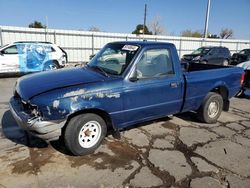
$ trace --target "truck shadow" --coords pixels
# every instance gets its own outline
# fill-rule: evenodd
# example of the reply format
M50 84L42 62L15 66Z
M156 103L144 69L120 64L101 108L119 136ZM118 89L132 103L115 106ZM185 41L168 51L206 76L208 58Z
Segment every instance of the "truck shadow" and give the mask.
M48 147L48 144L44 141L43 140L33 136L26 131L21 129L17 124L10 111L11 110L7 110L3 115L2 120L2 134L8 139L17 144L20 144L26 146L30 148L44 148ZM69 156L73 155L67 150L63 141L63 139L59 139L58 141L54 141L50 143L53 148L59 152ZM163 118L158 119L151 121L149 121L124 128L121 132L127 131L131 129L146 126L153 123L164 121L167 121L171 118L165 117ZM114 139L120 139L113 131L109 130L107 134L107 136L113 135Z
M16 143L17 144L26 145L24 146L32 147L43 148L48 146L48 144L42 140L31 135L26 131L22 130L17 124L10 111L11 110L7 110L3 115L1 123L2 125L2 132L5 137L10 140Z

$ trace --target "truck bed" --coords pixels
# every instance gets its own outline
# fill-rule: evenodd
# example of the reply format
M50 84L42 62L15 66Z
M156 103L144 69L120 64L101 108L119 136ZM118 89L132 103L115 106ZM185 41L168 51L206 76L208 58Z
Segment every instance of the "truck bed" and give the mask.
M186 72L200 71L205 70L218 69L227 68L232 68L229 66L215 65L209 64L193 63L187 63L189 64L184 64L183 69L184 72Z
M195 109L199 107L202 101L207 94L212 91L221 90L221 89L225 91L226 98L230 98L234 96L240 89L240 84L241 80L239 75L243 72L241 68L230 66L223 66L207 64L189 63L183 67L183 72L185 83L185 88L184 97L185 103L182 111L187 111Z

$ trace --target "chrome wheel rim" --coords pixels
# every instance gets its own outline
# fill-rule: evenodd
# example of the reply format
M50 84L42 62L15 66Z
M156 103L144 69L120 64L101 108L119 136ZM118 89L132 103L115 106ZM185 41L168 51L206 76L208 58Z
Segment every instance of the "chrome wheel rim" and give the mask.
M216 117L219 111L219 106L218 102L214 101L210 103L208 107L208 115L211 119L212 118Z
M86 123L85 123L80 130L78 137L78 141L81 147L86 148L90 148L94 146L99 140L101 136L101 125L96 121L90 121Z

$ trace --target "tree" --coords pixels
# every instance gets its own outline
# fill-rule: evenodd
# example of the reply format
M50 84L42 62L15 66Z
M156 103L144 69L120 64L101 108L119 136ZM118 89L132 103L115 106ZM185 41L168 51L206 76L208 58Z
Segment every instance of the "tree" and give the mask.
M46 25L44 25L40 22L39 21L35 21L28 25L29 28L46 28Z
M89 31L96 32L100 32L101 31L98 27L94 26L92 26L87 30Z
M152 30L153 35L159 35L164 34L166 30L165 29L163 25L161 23L161 18L160 16L156 16L152 21L150 25L150 29Z
M227 39L233 36L233 30L232 29L224 28L226 29L222 29L220 33L220 37L223 39Z
M200 38L204 35L199 31L196 31L186 30L181 32L181 36L186 37L193 37Z
M143 24L139 24L135 27L137 28L131 33L134 34L138 34L136 35L143 34ZM144 33L145 34L152 35L152 32L149 31L147 26L145 26Z

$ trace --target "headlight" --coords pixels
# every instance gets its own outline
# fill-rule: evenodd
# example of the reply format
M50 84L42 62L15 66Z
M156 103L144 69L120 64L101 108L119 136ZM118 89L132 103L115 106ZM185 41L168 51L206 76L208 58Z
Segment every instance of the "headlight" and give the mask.
M194 61L200 60L201 56L197 56L192 59Z

